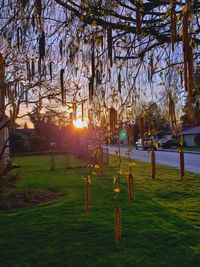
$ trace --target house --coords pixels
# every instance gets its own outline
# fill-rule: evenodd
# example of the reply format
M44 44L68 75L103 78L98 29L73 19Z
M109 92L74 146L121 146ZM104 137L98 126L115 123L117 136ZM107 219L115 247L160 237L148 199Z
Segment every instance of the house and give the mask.
M22 129L15 129L11 128L9 129L10 145L10 149L11 153L19 153L30 152L31 148L32 141L35 135L35 129L30 129L26 128Z
M5 116L1 119L0 124L0 172L3 173L10 159L9 154L9 137L8 130L9 118L6 116Z
M197 126L188 128L185 128L182 132L182 136L183 134L184 141L186 144L186 146L191 147L195 147L199 146L195 141L198 139L196 138L200 139L200 125Z
M170 129L164 129L157 131L157 139L167 139L168 140L172 139L172 133Z

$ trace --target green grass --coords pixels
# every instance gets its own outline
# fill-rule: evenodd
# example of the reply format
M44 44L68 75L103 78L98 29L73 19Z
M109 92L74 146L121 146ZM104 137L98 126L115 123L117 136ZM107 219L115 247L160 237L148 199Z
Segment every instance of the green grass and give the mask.
M42 190L59 190L60 198L56 201L16 210L12 210L0 213L0 266L5 267L20 266L42 266L47 267L68 266L137 266L142 267L151 266L196 267L200 266L200 176L195 174L187 173L184 182L180 182L178 170L171 168L158 166L157 177L153 182L150 176L150 165L146 163L136 162L135 171L135 202L131 207L127 202L126 174L121 180L120 206L122 213L122 239L120 244L116 245L114 239L114 213L115 203L112 177L115 172L116 163L113 156L110 161L111 167L107 167L104 177L97 176L92 177L91 194L91 209L88 216L84 216L84 181L81 177L87 174L88 169L80 168L75 168L68 170L63 170L64 162L63 157L57 158L58 169L54 172L49 171L49 158L45 156L36 156L34 157L17 157L14 162L21 164L20 174L22 178L17 182L17 189L32 188ZM128 171L127 161L123 158L123 173ZM77 162L73 157L71 164L83 166L82 161Z

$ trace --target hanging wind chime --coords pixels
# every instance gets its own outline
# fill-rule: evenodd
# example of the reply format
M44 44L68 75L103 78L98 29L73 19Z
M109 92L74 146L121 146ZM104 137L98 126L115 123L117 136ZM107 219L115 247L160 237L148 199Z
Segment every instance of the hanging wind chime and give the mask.
M176 3L174 3L174 0L170 0L170 14L171 26L170 24L171 37L170 37L171 39L172 51L174 51L174 46L177 38L176 23Z
M62 105L65 105L66 103L65 89L64 86L64 69L61 69L60 72L60 79L61 93L61 97Z
M192 103L193 83L193 42L191 34L191 15L190 4L191 0L185 4L185 5L183 9L183 34L182 38L183 46L183 50L184 70L184 78L185 90L188 94L188 113L190 121L193 122L192 113Z
M114 135L116 131L117 121L117 113L116 109L112 108L110 108L110 128L112 135Z
M109 27L107 30L107 37L108 53L108 57L110 61L110 65L112 68L113 60L112 56L113 52L113 46L112 48L113 44L112 29Z
M91 182L90 180L90 176L87 176L85 180L85 213L88 213L90 205L90 186Z
M141 8L139 0L136 5L136 33L138 37L140 36L142 32L141 25Z

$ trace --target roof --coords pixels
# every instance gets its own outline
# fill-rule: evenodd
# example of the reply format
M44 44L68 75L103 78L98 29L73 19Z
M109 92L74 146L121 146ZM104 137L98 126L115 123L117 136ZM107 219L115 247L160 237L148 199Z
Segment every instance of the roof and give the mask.
M185 135L196 134L200 134L200 125L197 126L183 129L182 134Z
M27 139L29 137L33 136L35 133L35 129L29 128L31 129L9 129L10 133L13 134L20 136L25 139Z
M157 135L167 135L172 134L171 130L169 129L163 129L158 131L157 130Z

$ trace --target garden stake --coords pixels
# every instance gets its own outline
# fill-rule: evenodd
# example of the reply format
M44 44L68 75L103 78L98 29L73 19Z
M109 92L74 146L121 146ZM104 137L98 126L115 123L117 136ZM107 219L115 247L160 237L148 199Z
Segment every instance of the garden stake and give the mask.
M87 176L85 182L85 212L86 214L89 210L90 202L90 176Z
M182 149L181 149L179 153L180 161L180 171L181 181L183 181L184 173L185 175L184 170L184 153Z
M117 244L120 242L121 238L121 212L119 207L116 207L115 210L115 240Z
M128 200L130 205L133 201L134 197L134 178L132 174L130 173L129 172L128 181Z
M152 175L152 179L155 179L156 167L156 165L155 152L153 149L151 152L151 163Z

